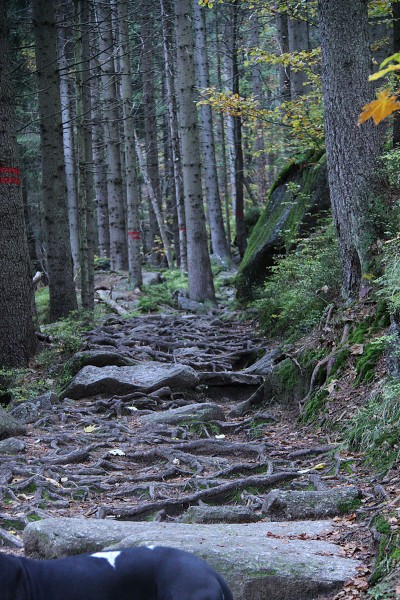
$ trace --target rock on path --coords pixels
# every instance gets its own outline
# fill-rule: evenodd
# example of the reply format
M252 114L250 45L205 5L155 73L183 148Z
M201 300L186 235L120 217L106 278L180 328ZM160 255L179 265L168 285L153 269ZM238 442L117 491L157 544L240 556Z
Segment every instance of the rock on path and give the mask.
M108 520L61 519L48 519L29 524L24 533L25 548L28 555L38 558L54 558L79 553L141 545L164 545L176 547L190 551L205 559L227 579L236 600L287 600L291 599L304 600L322 598L340 588L346 580L355 575L359 562L343 557L339 547L329 542L312 539L304 539L304 535L317 536L332 530L332 524L328 521L237 524L195 525L176 523L115 522Z

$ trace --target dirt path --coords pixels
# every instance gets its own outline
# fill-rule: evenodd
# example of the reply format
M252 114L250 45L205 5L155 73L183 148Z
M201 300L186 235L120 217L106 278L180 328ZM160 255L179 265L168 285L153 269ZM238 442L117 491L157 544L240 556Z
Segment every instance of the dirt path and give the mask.
M341 597L358 599L365 587L371 555L368 519L378 502L371 492L373 482L365 480L359 457L344 455L326 436L298 426L295 416L279 409L261 406L243 417L231 417L231 411L237 404L237 398L232 400L228 386L225 394L221 388L218 401L225 418L206 422L194 419L176 425L162 424L143 424L140 417L151 412L168 410L188 404L210 401L206 385L200 392L178 392L165 388L150 394L141 393L71 400L53 403L46 402L28 417L27 434L18 438L25 442L25 450L16 454L0 456L0 526L10 534L10 543L17 552L19 531L30 521L50 516L128 519L183 520L188 507L206 504L212 507L225 506L225 519L246 521L268 519L263 512L263 504L270 489L303 490L326 490L342 485L357 485L363 490L363 498L358 509L336 519L338 529L329 535L329 539L341 543L347 555L361 560L367 565L358 582L352 582ZM199 372L238 371L254 363L267 343L255 334L251 324L236 321L227 323L217 317L173 314L151 316L126 320L112 318L88 335L85 350L111 350L129 360L187 364ZM221 519L221 512L213 517L211 511L203 519ZM238 506L243 508L242 516L235 515Z

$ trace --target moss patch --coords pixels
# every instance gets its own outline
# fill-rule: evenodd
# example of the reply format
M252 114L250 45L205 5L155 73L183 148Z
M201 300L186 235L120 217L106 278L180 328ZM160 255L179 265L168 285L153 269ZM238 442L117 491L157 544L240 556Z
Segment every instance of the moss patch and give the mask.
M253 296L254 288L261 284L273 263L275 256L289 249L295 242L297 236L302 235L316 223L316 217L329 208L329 197L326 178L326 163L324 154L320 151L290 162L288 166L282 171L271 190L266 206L253 230L235 282L239 299L248 300Z

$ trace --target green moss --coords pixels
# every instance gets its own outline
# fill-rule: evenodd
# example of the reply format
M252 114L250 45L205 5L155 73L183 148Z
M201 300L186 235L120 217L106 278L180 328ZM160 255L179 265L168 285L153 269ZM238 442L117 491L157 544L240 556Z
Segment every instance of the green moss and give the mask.
M330 376L332 377L340 371L342 367L344 367L350 354L350 349L348 348L344 348L338 350L335 356L335 361L331 371Z
M375 368L377 363L383 352L383 344L378 344L373 341L364 347L364 353L358 359L356 363L356 369L357 375L356 382L357 384L364 383L369 383L375 378Z
M348 514L353 512L360 508L361 504L361 500L357 498L355 498L355 499L344 502L338 504L338 507L340 514Z
M375 584L378 582L394 568L399 565L400 555L400 531L391 528L390 524L383 515L379 515L374 522L374 526L381 535L375 566L371 579L371 583Z
M319 389L312 394L303 407L303 411L299 419L301 422L308 423L315 421L322 411L325 406L328 395L328 391L325 389Z
M325 163L325 156L321 151L312 153L290 162L281 172L271 189L266 206L256 224L249 239L246 251L240 265L238 274L235 280L238 298L245 300L252 296L254 286L261 284L266 271L271 265L271 258L264 257L263 250L267 241L281 239L278 243L282 250L291 248L301 230L303 222L309 220L309 207L315 200L315 185L321 168Z

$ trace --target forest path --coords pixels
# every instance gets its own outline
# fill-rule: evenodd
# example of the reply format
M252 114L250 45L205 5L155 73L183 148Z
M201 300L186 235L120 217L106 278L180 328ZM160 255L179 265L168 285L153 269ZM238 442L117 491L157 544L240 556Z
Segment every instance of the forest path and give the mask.
M23 529L29 522L50 517L79 517L135 521L154 520L169 523L242 523L278 521L293 519L323 519L349 509L350 514L339 516L326 527L316 531L312 520L302 530L264 533L274 540L317 540L342 544L346 556L368 561L369 551L365 544L366 528L357 523L353 507L358 494L357 458L344 456L323 437L297 424L294 416L277 408L261 408L243 416L232 416L232 409L257 390L258 380L242 372L266 349L266 341L256 335L252 324L236 320L227 322L215 315L190 315L173 312L125 319L112 317L87 335L86 347L75 364L94 363L106 356L119 357L127 364L149 364L151 360L168 365L184 365L196 371L203 383L195 389L162 386L152 391L104 394L52 403L48 396L30 413L26 412L27 434L18 438L25 446L14 454L0 456L0 481L3 503L0 513L0 526L9 531ZM351 496L338 499L336 509L328 499L306 496L312 491L333 497L338 486ZM356 597L365 580L361 578L346 591L346 598ZM148 416L156 413L175 417L158 422L146 421ZM219 412L204 416L200 408L216 405ZM176 411L190 405L192 412L176 419ZM294 496L283 497L270 489L294 492Z

